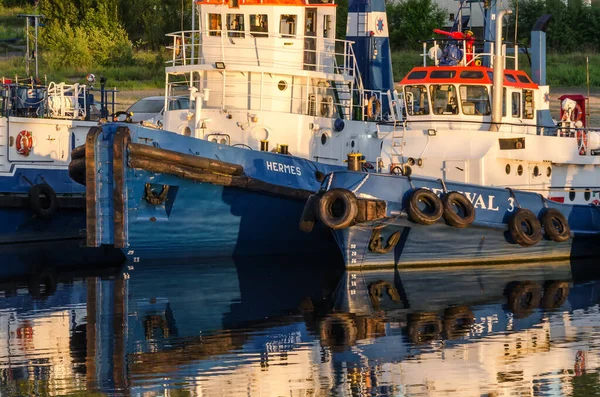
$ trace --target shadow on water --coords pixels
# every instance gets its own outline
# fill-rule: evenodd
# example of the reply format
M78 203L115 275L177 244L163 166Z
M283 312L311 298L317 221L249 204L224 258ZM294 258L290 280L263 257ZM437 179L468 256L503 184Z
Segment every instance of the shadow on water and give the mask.
M221 395L437 395L491 396L506 392L540 396L571 394L585 387L589 396L600 388L596 374L600 364L600 354L594 329L600 326L600 280L596 264L583 261L501 266L444 267L420 269L385 269L345 272L336 261L287 258L221 260L208 263L178 261L128 264L123 268L54 269L56 285L42 295L31 292L29 279L14 276L3 282L0 304L0 394L5 395L59 395L77 392L140 396L174 395L204 396Z

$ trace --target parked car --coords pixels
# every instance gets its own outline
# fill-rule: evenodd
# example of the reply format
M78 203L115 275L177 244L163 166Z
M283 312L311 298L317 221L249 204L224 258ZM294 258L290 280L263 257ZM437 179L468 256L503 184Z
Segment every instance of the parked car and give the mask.
M148 121L154 124L162 124L164 109L164 96L151 96L138 100L126 110L133 113L132 120L134 122ZM189 97L185 96L179 96L169 100L169 110L188 109L189 107Z

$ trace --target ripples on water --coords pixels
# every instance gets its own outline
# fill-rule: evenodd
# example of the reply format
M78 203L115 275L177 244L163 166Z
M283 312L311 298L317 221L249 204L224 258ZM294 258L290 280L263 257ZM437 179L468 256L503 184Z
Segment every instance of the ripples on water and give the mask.
M600 318L600 278L591 273L596 263L565 263L363 271L347 272L324 263L285 259L256 262L216 261L209 263L143 263L120 268L71 272L48 268L36 278L13 275L0 285L0 396L114 395L133 396L462 396L599 396Z

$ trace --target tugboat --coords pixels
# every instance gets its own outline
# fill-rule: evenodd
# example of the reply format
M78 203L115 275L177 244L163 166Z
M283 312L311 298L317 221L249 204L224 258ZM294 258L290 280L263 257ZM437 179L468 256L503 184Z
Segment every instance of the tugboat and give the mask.
M0 244L5 245L13 252L22 246L24 255L31 252L31 247L37 244L53 245L60 241L68 241L69 252L73 252L73 241L83 242L85 233L85 190L69 178L68 168L71 160L84 157L84 153L73 150L83 142L90 128L98 125L99 112L108 113L107 100L109 92L103 89L106 80L102 79L101 109L92 108L93 96L89 86L81 84L50 83L44 86L38 79L14 80L2 78L0 82L0 166ZM120 252L112 250L113 254L122 261L123 257ZM96 250L100 257L112 251ZM89 75L89 82L93 83L95 76ZM40 265L46 258L38 258Z
M402 81L407 116L399 144L390 146L403 152L391 156L390 173L404 175L400 177L382 173L361 173L356 154L349 155L349 171L335 172L328 176L321 192L307 201L305 213L315 214L304 221L320 221L332 229L348 267L437 263L441 255L447 262L460 263L521 261L598 256L600 252L595 247L600 237L600 209L592 201L591 190L600 176L594 167L600 160L596 152L600 131L583 128L579 105L564 101L564 114L558 125L543 122L548 117L547 87L533 82L522 70L504 70L506 46L501 39L503 17L511 11L500 11L494 17L496 30L495 54L480 54L473 49L469 57L460 55L458 64L444 65L437 59L437 43L432 52L435 65L414 68ZM550 17L545 16L539 19L532 33L532 43L545 43L545 27ZM533 45L538 67L533 70L542 83L545 79L543 46ZM575 186L585 184L584 195L576 195ZM515 66L519 54L515 50Z
M73 172L86 174L88 246L111 244L122 249L138 262L141 258L280 254L336 250L331 235L319 226L312 235L300 234L296 225L305 199L319 188L326 173L343 168L347 151L361 151L365 156L364 169L381 168L379 159L383 137L390 134L401 117L399 99L393 88L384 1L378 0L367 4L357 1L350 4L348 38L357 41L335 40L335 5L332 0L268 0L222 1L207 0L196 2L192 31L173 33L172 58L166 72L165 112L162 129L130 123L109 123L89 133L86 144L86 164L72 165ZM174 101L189 101L189 108L169 105Z

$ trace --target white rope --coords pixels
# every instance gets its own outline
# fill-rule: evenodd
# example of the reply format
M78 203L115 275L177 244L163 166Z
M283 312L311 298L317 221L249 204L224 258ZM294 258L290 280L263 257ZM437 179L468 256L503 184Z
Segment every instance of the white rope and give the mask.
M367 173L358 186L352 191L354 194L362 187L369 177L370 175L371 174Z
M329 190L331 186L334 174L332 173L331 172L327 186L326 191L330 191Z

